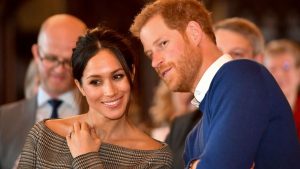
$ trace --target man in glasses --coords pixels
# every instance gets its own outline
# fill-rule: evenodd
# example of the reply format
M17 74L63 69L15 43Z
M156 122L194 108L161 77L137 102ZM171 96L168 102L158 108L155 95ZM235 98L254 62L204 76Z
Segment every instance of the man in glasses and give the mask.
M264 38L261 31L254 23L249 20L243 18L236 17L224 19L214 24L213 28L215 33L217 45L223 52L229 54L234 59L250 59L258 62L263 63L264 42Z
M37 44L32 45L32 52L35 62L38 67L40 82L38 89L37 95L31 98L7 105L2 106L0 109L0 169L8 169L13 167L17 162L18 157L23 147L27 133L34 124L36 122L48 118L63 118L69 116L78 114L82 112L79 107L74 98L74 86L71 72L70 61L73 47L74 47L79 36L84 34L87 26L80 20L73 16L65 14L60 14L49 17L42 25L38 37Z

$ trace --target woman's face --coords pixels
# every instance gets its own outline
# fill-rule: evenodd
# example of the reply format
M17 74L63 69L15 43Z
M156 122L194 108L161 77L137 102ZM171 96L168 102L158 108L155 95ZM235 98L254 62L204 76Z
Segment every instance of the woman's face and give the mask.
M122 117L125 113L127 105L129 101L131 90L128 78L127 78L124 70L120 63L116 57L111 51L104 49L99 52L89 60L87 64L83 73L82 82L81 86L76 80L76 83L79 88L81 92L86 98L89 105L89 112L95 112L100 113L104 117L110 119L118 119Z

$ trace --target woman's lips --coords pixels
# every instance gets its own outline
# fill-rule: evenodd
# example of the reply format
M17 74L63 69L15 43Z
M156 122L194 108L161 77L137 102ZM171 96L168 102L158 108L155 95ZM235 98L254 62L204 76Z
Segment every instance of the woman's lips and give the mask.
M101 102L107 107L112 108L119 106L121 102L121 98L123 97L120 97L120 98L112 100L106 101Z

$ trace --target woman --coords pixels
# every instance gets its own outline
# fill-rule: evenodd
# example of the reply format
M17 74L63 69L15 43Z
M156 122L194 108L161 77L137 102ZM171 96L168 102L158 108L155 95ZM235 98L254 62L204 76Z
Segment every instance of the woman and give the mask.
M72 61L73 74L76 84L82 95L86 97L89 107L88 113L66 119L52 120L45 120L36 124L30 132L21 156L19 168L127 168L172 168L172 156L167 145L154 140L142 132L130 123L127 117L134 76L134 55L126 39L115 32L111 30L100 27L93 30L88 31L86 35L80 38L73 52Z
M193 95L192 93L184 92L174 92L170 91L165 83L166 82L160 81L155 91L152 105L149 112L153 125L152 123L151 137L154 137L153 138L161 141L165 141L168 134L170 130L170 126L172 122L175 117L195 111L197 108L191 104L191 100L193 99Z

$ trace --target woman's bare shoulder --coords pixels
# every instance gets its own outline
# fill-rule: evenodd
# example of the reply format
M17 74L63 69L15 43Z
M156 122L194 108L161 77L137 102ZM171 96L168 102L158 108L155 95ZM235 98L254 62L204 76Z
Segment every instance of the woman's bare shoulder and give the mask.
M163 143L156 140L151 137L145 133L141 131L140 131L138 135L137 136L135 143L138 149L145 150L154 150L162 148L164 146Z
M45 126L47 127L55 133L63 137L65 137L70 132L75 121L80 121L82 115L77 115L79 116L73 116L68 118L60 119L56 119L46 120L45 122Z

